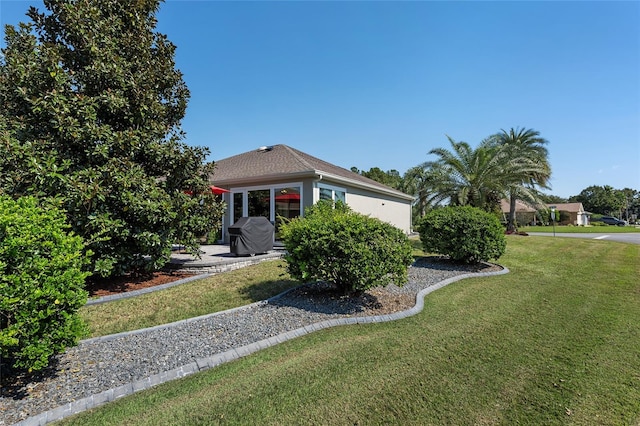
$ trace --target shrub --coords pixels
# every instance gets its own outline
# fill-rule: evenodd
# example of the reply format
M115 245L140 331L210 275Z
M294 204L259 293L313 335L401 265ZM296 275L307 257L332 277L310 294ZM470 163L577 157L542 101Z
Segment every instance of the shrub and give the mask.
M291 276L299 280L322 280L332 283L345 293L358 293L377 286L383 286L393 283L401 285L407 282L407 268L413 261L412 250L408 237L399 229L385 222L352 211L345 204L338 202L334 208L332 202L321 202L305 210L305 216L294 219L282 225L281 234L287 253L288 270Z
M422 242L424 251L446 255L453 260L468 263L477 263L493 259L497 259L504 254L506 246L505 232L497 217L477 208L466 207L448 207L432 210L421 221L419 227L420 238Z
M81 270L88 259L82 254L83 244L81 237L68 233L63 213L55 207L39 207L35 198L23 197L15 201L5 196L0 196L0 354L10 365L31 371L40 370L48 365L50 357L56 353L63 352L66 347L76 344L85 331L85 327L76 311L87 302L87 293L84 289L86 274Z

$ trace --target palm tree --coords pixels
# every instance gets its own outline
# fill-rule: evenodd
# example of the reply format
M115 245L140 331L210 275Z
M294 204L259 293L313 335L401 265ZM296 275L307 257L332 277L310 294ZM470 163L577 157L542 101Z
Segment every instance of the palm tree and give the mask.
M457 142L448 136L452 151L442 148L433 149L429 153L440 157L435 161L424 163L426 170L422 190L426 195L426 204L435 204L447 202L452 205L468 205L478 207L488 211L497 211L499 200L512 194L517 194L523 199L537 199L537 191L531 183L535 178L540 179L548 173L548 164L539 162L539 158L527 152L523 156L511 144L503 143L498 135L493 135L483 141L475 149L465 142Z
M506 149L506 154L512 158L527 159L527 167L518 171L519 177L508 186L508 194L510 206L507 229L512 232L516 227L516 199L535 205L543 204L537 187L548 188L547 183L551 175L551 170L548 160L548 151L545 145L549 142L541 137L539 132L532 129L512 128L508 131L503 130L492 138L493 143Z
M457 142L447 135L453 151L442 148L433 149L429 153L440 157L435 161L424 163L429 169L425 180L428 186L427 191L430 195L427 202L435 204L448 200L451 205L469 205L485 209L489 211L494 209L495 202L504 191L504 181L505 171L513 168L504 162L509 158L504 154L505 148L495 143L490 139L485 140L475 150L467 142Z
M425 163L411 168L403 175L401 191L402 191L415 197L414 204L415 211L414 217L421 217L425 215L428 207L428 193L427 191L429 186L428 181L428 170Z

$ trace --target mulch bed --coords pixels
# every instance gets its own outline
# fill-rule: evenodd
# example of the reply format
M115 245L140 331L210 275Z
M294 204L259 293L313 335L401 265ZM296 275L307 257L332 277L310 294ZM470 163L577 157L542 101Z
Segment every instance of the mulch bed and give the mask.
M146 274L131 274L119 277L111 278L91 278L87 280L86 288L89 292L89 297L93 297L97 296L101 297L133 291L165 284L193 276L193 274L170 272L165 272L160 271Z

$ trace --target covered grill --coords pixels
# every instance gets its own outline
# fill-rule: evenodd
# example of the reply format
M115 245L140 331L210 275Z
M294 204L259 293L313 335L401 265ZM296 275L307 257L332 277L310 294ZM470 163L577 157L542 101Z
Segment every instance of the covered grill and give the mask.
M230 251L237 256L240 255L252 255L265 253L273 249L274 227L272 223L266 218L262 216L254 217L243 217L228 228L230 239Z

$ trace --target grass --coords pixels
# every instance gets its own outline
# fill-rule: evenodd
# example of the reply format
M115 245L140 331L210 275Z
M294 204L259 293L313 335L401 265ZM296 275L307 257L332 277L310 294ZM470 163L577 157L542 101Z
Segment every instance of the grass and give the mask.
M273 260L246 267L164 290L104 304L85 306L79 310L81 316L89 326L90 337L95 337L159 325L242 306L274 296L290 288L300 285L300 283L292 279L286 271L284 260Z
M380 324L339 327L322 331L272 347L245 358L187 378L165 384L68 419L66 425L298 424L407 424L411 425L448 424L530 424L615 425L640 423L640 246L620 243L589 240L537 239L509 236L507 254L499 261L512 270L508 275L459 281L427 296L423 313L403 320Z
M614 233L636 233L640 232L640 227L630 226L615 226L611 225L601 226L590 226L586 227L582 226L561 226L557 225L555 228L555 232L562 233L605 233L609 234ZM518 231L529 232L541 232L550 233L554 232L553 226L527 226L518 228Z

